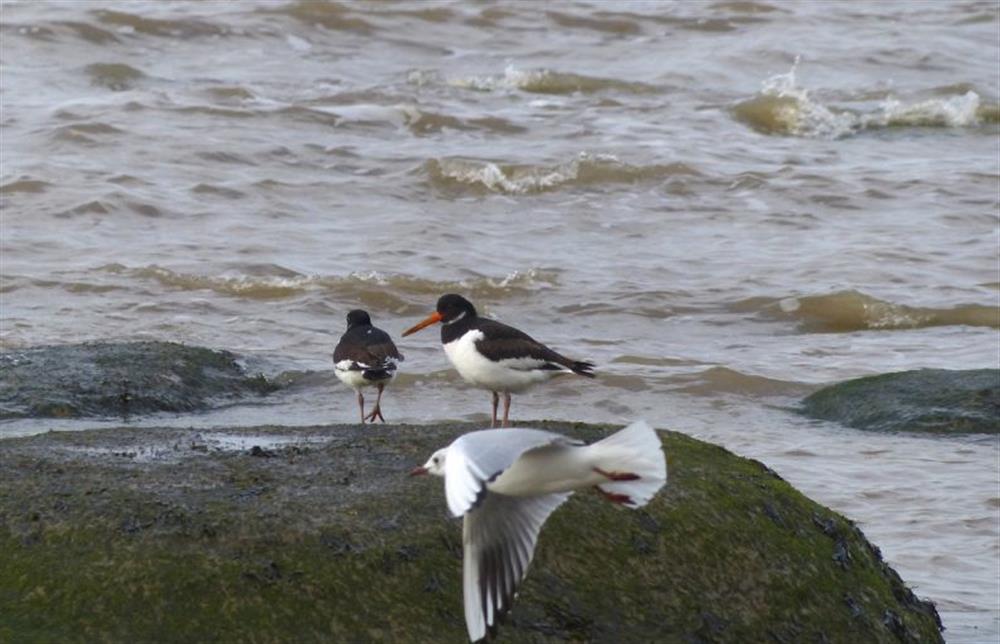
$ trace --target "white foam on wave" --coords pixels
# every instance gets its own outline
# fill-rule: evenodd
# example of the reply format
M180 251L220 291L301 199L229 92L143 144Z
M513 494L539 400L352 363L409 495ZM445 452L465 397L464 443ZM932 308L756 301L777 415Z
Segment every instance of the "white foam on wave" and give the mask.
M178 272L156 265L134 268L116 264L103 267L99 270L145 280L152 279L169 288L187 291L213 291L223 295L262 300L291 298L311 292L331 293L338 298L356 299L359 293L370 292L411 294L438 294L451 291L492 294L510 290L531 290L555 286L557 277L554 272L535 267L510 272L503 276L478 276L452 281L432 280L399 273L386 273L375 270L352 272L342 276L310 274L276 275L208 275Z
M497 288L507 288L511 286L539 286L546 287L555 285L551 275L535 268L531 268L526 271L515 270L510 272L503 278L499 280L489 279L490 283Z
M513 166L504 168L494 162L483 162L458 159L442 159L437 162L441 175L451 180L470 185L480 185L493 192L509 194L524 194L544 191L578 179L582 167L586 164L591 164L625 168L625 164L613 155L582 152L568 162L552 166Z
M403 103L392 105L362 104L341 105L328 107L310 107L312 111L325 113L336 117L338 125L345 123L387 123L400 127L404 127L420 120L422 113L415 105Z
M866 126L929 126L968 127L978 125L980 121L979 112L982 101L977 93L971 90L962 95L939 99L932 99L909 105L904 104L893 98L886 99L881 108L883 113L874 116Z
M807 89L798 86L796 76L800 58L796 58L789 72L772 76L762 83L761 95L792 100L778 107L780 120L787 124L789 134L798 136L822 138L839 138L852 132L857 124L855 116L847 112L835 113L821 103L812 99Z
M517 68L512 64L508 64L502 75L493 74L489 75L449 78L446 83L455 87L485 91L491 91L499 89L521 89L528 87L542 79L549 72L542 70L525 71Z
M494 74L449 78L445 82L450 86L481 91L514 90L532 93L568 95L572 94L608 91L631 94L646 94L660 91L655 87L642 82L615 78L607 78L545 68L531 69L521 69L511 63L505 67L503 74ZM417 82L422 82L427 79L418 75L414 77Z
M842 108L832 108L815 99L808 90L798 84L797 74L799 62L797 57L788 73L774 75L763 81L758 99L774 99L763 112L767 118L767 123L754 123L759 129L807 138L837 139L865 130L893 127L972 127L981 124L982 99L975 91L969 90L965 94L929 99L914 103L906 103L894 97L887 97L874 112L864 113Z
M537 287L547 287L555 285L554 275L550 272L534 267L525 270L514 270L500 278L486 276L462 279L452 282L435 282L398 274L394 275L388 275L375 270L349 273L348 278L381 286L408 284L413 285L417 282L424 282L430 291L436 292L442 288L450 288L451 290L476 289L485 287L493 289L504 289L512 287L528 288Z

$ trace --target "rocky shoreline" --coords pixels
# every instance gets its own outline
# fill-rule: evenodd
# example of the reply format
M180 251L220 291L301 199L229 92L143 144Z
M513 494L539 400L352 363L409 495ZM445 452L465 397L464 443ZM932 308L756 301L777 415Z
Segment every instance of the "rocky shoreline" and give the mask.
M1000 369L961 370L921 369L879 375L849 380L826 387L805 398L801 412L816 418L838 422L856 429L887 432L915 432L941 434L977 433L1000 434Z
M159 341L101 342L39 347L0 353L0 420L26 418L93 418L126 420L159 412L190 413L273 399L284 390L329 384L333 380L319 372L281 371L278 367L226 351ZM937 433L1000 433L1000 369L958 370L924 369L865 377L825 386L804 399L798 411L806 415L864 430Z
M196 412L242 400L258 398L278 390L282 386L260 373L247 368L245 359L229 351L158 341L96 342L68 345L34 347L22 350L0 353L0 419L33 418L128 417L159 412Z
M457 435L479 426L446 424L232 429L125 428L44 434L0 442L0 605L0 641L133 641L388 642L465 641L461 596L461 526L447 516L440 480L408 479L406 472ZM917 598L851 521L808 499L760 463L678 433L662 432L671 477L666 488L643 511L626 510L582 492L552 516L542 533L536 557L513 610L497 637L499 642L699 642L798 641L940 642L940 622L932 604ZM525 422L592 441L616 428L572 423Z
M447 423L432 425L343 425L204 429L137 426L43 434L0 441L0 641L302 641L388 642L465 641L461 597L461 525L447 516L440 480L411 480L404 475L438 448L479 424ZM671 479L658 497L642 511L623 510L591 494L578 494L547 522L530 572L498 642L757 642L940 642L942 625L932 603L917 598L851 521L808 499L762 464L675 432L663 432ZM310 385L229 352L158 341L41 347L0 354L0 418L127 418L161 411L194 412L258 401L290 387ZM875 431L998 432L1000 370L922 370L857 379L821 389L803 400L800 413ZM603 425L541 421L524 423L594 441L618 428Z

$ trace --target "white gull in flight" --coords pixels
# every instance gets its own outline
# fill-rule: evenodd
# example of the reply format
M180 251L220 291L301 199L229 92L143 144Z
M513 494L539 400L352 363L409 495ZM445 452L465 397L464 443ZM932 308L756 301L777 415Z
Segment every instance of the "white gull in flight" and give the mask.
M463 517L463 572L464 610L469 637L474 643L495 630L497 619L510 609L515 593L530 564L540 529L546 520L576 489L593 487L609 500L635 509L646 504L667 481L666 461L659 436L645 421L639 421L591 445L552 432L527 428L482 430L465 434L437 452L422 466L413 470L410 475L433 474L444 477L448 508L454 517Z

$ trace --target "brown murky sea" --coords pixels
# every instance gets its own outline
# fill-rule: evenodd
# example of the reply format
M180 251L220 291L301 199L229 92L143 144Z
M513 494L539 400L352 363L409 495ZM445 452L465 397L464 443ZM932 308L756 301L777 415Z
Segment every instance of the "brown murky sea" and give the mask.
M0 3L1 110L0 349L100 339L157 338L230 349L303 373L320 383L263 406L155 422L215 425L354 421L354 397L333 380L329 355L350 308L363 307L393 336L430 311L438 295L453 290L566 353L599 363L598 382L567 378L514 399L514 417L626 422L637 417L717 442L764 461L813 497L857 520L919 594L938 602L951 643L993 641L1000 635L1000 502L997 439L878 436L805 420L785 410L818 385L851 377L921 367L998 367L998 226L1000 11L995 1L717 2L199 2L23 0ZM392 421L486 418L490 395L464 387L446 362L432 330L399 342L408 360L383 409ZM4 424L0 436L92 424Z

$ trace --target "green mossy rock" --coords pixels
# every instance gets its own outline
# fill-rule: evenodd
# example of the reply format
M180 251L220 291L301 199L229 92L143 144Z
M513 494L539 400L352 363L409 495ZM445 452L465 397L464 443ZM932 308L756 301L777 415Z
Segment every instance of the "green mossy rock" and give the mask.
M159 412L182 412L199 411L247 397L257 397L275 390L278 386L261 375L249 375L233 353L167 342L145 341L124 343L96 342L70 345L37 347L0 354L0 418L34 417L39 418L100 417L122 417Z
M859 429L879 431L900 431L946 433L1000 433L1000 369L963 370L923 369L859 378L830 386L816 392L804 399L802 411L808 416L837 422Z
M465 642L461 595L461 525L447 516L441 480L407 478L407 471L472 425L449 424L437 426L349 426L198 431L178 429L137 430L132 428L42 435L0 442L0 642ZM917 599L853 523L802 495L763 465L678 433L662 432L671 481L645 509L630 510L608 503L595 494L577 493L543 528L534 561L512 611L499 632L498 642L941 642L940 621L931 603ZM611 432L611 427L548 422L526 423L593 441Z

